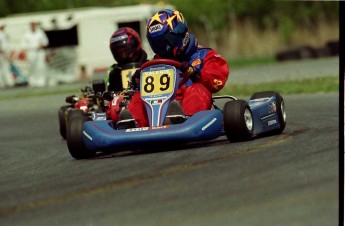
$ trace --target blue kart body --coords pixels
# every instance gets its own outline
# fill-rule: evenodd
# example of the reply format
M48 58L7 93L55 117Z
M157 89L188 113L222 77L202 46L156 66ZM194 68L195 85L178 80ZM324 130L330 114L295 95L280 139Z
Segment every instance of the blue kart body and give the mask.
M282 126L279 120L278 116L276 112L276 97L273 96L269 98L263 98L251 100L248 101L248 103L253 115L254 125L254 133L252 134L257 135L262 134L270 131L278 129Z
M80 158L89 157L98 151L118 151L132 147L141 148L148 146L164 144L182 144L191 142L211 140L215 139L225 134L230 142L248 140L252 137L271 132L281 133L285 129L286 118L283 99L279 94L272 91L268 91L253 95L249 101L239 100L232 96L213 96L213 109L201 111L186 119L183 123L165 125L164 121L167 114L170 102L174 100L176 92L184 79L180 77L180 72L174 64L174 66L162 63L158 64L143 65L141 69L140 89L140 93L148 115L149 127L143 127L123 129L117 129L115 123L111 120L106 120L105 113L93 113L91 118L87 121L82 122L81 131L71 136L68 140L69 149L73 157ZM228 99L222 110L215 103L217 99ZM79 148L80 147L85 150L93 150L84 155Z
M83 139L86 147L93 150L114 149L122 148L126 147L151 145L155 143L167 143L176 142L185 143L190 142L215 139L223 134L222 127L222 114L220 110L206 110L197 113L181 124L150 127L135 128L120 130L115 130L112 126L112 120L98 121L88 121L83 124Z
M180 71L175 67L171 65L161 64L160 63L141 69L141 85L140 83L141 96L148 115L149 127L135 128L117 130L113 128L113 123L111 120L99 121L88 121L83 124L83 140L86 148L94 150L101 150L116 149L124 147L139 146L143 146L158 143L168 143L175 142L184 143L196 141L215 139L223 134L222 125L223 116L221 110L206 110L197 113L181 124L169 125L163 125L165 117L167 113L170 102L174 99L181 80L180 76ZM160 90L154 90L157 83L153 82L156 77L164 75L158 78L164 85L159 84Z
M135 146L143 146L155 143L168 143L172 142L185 143L199 141L203 141L215 139L221 136L225 135L223 125L223 114L221 110L214 109L201 111L197 113L181 124L126 129L124 130L117 130L113 128L113 123L111 120L89 121L83 123L83 140L87 149L98 150L107 150ZM254 125L254 130L253 135L258 135L263 134L281 127L275 108L276 98L272 97L248 101L253 117Z

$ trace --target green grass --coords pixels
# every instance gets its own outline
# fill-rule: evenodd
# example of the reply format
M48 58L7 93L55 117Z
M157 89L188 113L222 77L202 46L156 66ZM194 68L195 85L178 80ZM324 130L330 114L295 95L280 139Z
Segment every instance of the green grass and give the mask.
M81 95L81 91L79 89L75 89L67 88L69 89L59 90L55 90L39 89L35 91L30 90L26 90L15 94L11 94L7 95L5 94L0 96L0 100L16 99L21 98L29 98L34 97L45 96L61 94L66 94L66 96L71 95Z
M280 81L268 83L252 84L239 84L233 83L223 89L215 95L232 95L234 96L251 95L256 92L265 91L276 91L282 94L291 94L312 93L316 93L339 92L339 78L336 76L329 76L320 78L291 81ZM11 99L25 98L41 96L45 96L61 94L66 94L66 96L74 94L75 95L81 95L80 89L70 88L55 90L46 89L26 90L13 94L6 94L0 95L0 100Z
M308 79L295 81L291 80L292 81L279 81L270 83L250 84L232 84L228 87L226 87L216 95L226 95L224 94L237 96L246 95L251 95L256 92L265 91L276 91L282 94L291 94L312 93L316 93L339 92L339 77L330 76L326 77L312 79Z
M274 56L268 56L266 57L259 57L245 58L229 59L228 62L229 66L233 69L234 68L239 68L256 65L263 65L268 64L277 63L277 61Z

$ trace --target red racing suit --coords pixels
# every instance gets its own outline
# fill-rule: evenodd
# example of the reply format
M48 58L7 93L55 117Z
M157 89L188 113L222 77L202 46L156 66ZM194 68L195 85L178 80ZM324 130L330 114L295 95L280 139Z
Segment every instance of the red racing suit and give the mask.
M212 109L212 93L215 93L221 90L224 86L230 73L228 65L225 59L218 53L212 49L208 48L197 48L188 61L190 65L195 67L200 70L200 77L196 80L192 81L190 78L187 83L180 87L177 92L176 100L180 101L185 114L191 116L199 111ZM128 106L128 110L131 112L139 127L144 127L148 126L148 122L146 110L138 91L133 96Z

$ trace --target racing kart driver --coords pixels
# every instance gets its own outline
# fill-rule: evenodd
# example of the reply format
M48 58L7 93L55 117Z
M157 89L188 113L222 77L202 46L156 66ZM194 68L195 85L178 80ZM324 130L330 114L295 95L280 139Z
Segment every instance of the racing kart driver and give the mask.
M108 102L106 110L106 115L108 119L112 119L115 124L118 120L118 116L120 111L122 107L120 106L123 99L121 95L119 95L124 89L122 85L121 74L122 69L126 64L133 63L137 63L141 64L147 61L147 53L143 50L142 46L142 42L140 37L138 33L133 29L128 27L124 27L119 29L113 33L110 39L110 43L109 47L112 54L117 63L116 63L109 67L105 81L107 85L107 90L115 93L112 101Z
M189 81L179 88L175 99L171 104L169 108L174 104L177 107L182 108L183 112L186 116L190 116L202 110L210 110L212 106L212 94L221 90L224 86L228 78L230 72L227 62L219 53L212 49L199 47L196 37L190 33L185 19L179 11L166 9L157 12L148 20L146 35L151 48L155 54L155 59L163 58L175 60L181 62L183 66L181 70L183 73L182 77L189 76ZM134 118L138 127L144 127L148 126L148 121L145 107L141 99L139 91L133 95L128 107L127 118ZM138 83L139 73L135 73L132 80Z

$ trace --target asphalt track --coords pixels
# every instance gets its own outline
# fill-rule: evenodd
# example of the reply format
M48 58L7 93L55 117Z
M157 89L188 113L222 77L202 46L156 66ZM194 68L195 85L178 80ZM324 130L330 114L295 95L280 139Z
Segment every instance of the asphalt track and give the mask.
M59 136L57 110L63 103L65 95L56 95L6 100L0 100L0 225L16 225L35 226L60 225L163 226L210 226L221 225L250 226L254 225L277 226L331 226L338 225L339 217L339 93L295 95L284 96L287 110L287 126L282 135L265 137L242 143L229 143L224 137L208 142L187 145L176 149L160 148L134 152L123 152L101 156L88 160L74 160L70 155L65 141Z

